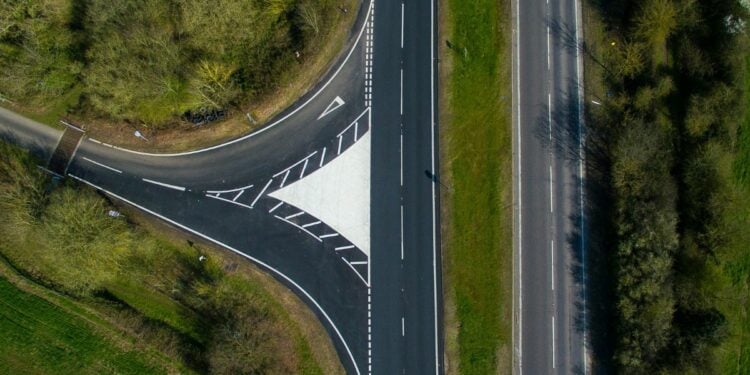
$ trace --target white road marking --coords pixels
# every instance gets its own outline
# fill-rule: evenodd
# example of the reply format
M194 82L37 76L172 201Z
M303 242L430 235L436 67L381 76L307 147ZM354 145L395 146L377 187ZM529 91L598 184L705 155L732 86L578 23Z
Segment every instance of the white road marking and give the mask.
M219 196L218 194L214 196L212 195L208 195L208 194L205 196L210 197L210 198L219 200L236 205L242 207L249 209L251 209L254 207L248 206L248 205L233 201Z
M363 282L368 288L369 286L369 285L367 281L362 276L354 267L352 264L353 263L348 262L345 258L341 257L341 258L351 269Z
M241 190L241 192L240 190L232 200L236 202L239 197L243 194L245 190Z
M104 164L90 159L86 157L82 157L82 159L86 161L91 163L109 170L118 173L122 173L122 171L109 166Z
M346 245L348 246L344 246L336 247L334 250L336 251L340 251L355 248L355 246L353 245Z
M436 202L437 198L436 193L436 184L432 184L432 191L433 195L432 206L432 217L433 231L432 235L433 249L432 253L433 271L433 280L434 336L435 375L439 375L441 373L439 357L440 359L438 328L438 309L437 266L437 228ZM434 84L435 71L434 67L435 61L435 41L434 37L435 21L435 1L430 1L430 16L431 34L430 38L431 52L431 71L431 135L431 148L432 152L431 159L431 163L432 171L436 171L435 150L435 82Z
M300 179L304 177L304 173L308 164L308 160L310 159L306 159L305 161L299 177Z
M302 225L303 228L307 228L308 227L317 225L321 223L321 221L314 221L316 222L312 222L307 224Z
M326 238L339 236L339 234L337 233L329 233L331 234L327 234L319 236L319 238Z
M552 166L550 163L549 170L549 187L550 213L554 213L553 189L552 170Z
M251 204L251 208L253 207L265 192L273 180L273 179L274 178L270 179L269 180L262 190L256 197Z
M402 130L400 136L400 186L403 187L404 168L403 167L403 124L402 126Z
M322 167L325 159L326 149L326 147L325 146L322 152L320 162L319 164L319 168Z
M301 230L317 240L317 241L322 242L322 239L321 239L313 233L306 229L298 225L297 224L277 215L274 215L274 217Z
M182 191L187 190L183 187L164 183L153 180L142 178L142 181L156 185L175 190Z
M363 265L369 263L366 261L353 261L351 262L350 263L350 264L355 265Z
M550 38L550 28L551 27L547 26L547 66L548 70L550 70L551 64L551 57Z
M219 194L235 192L248 189L253 187L255 185L250 185L238 188L236 188L228 190L207 190L206 193L213 194Z
M357 373L360 374L359 368L349 347L348 344L335 324L318 302L303 288L288 276L276 269L254 257L248 255L224 243L195 230L137 204L72 174L68 174L73 178L95 189L102 191L111 196L156 217L215 244L231 251L254 262L264 268L276 274L298 290L315 306L332 328L338 338L343 345Z
M296 213L285 217L286 221L287 220L300 216L304 214L304 211L301 211Z
M402 337L405 336L405 319L403 316L401 319L401 328Z
M522 172L521 165L522 155L521 132L521 107L520 100L521 96L520 75L520 55L518 51L520 44L520 0L516 0L516 5L516 45L514 49L516 60L516 121L517 151L517 161L518 209L517 213L518 239L518 280L513 279L516 283L519 291L517 310L514 315L518 320L518 324L513 326L515 333L513 337L517 339L518 345L517 356L518 374L523 375L523 276L522 272L523 256L523 239L522 191Z
M285 173L280 185L280 188L284 186L286 179L287 181L288 175L289 175L291 170L289 169L287 169L286 173Z
M339 141L338 142L338 146L337 155L340 155L341 151L342 143L342 138L340 134L338 137Z
M270 210L267 212L271 213L277 209L281 206L282 206L284 202L280 202L277 204Z
M283 173L287 172L288 170L292 169L298 165L303 163L316 154L317 154L317 150L308 155L304 158L298 161L290 166L279 172L273 175L274 178L277 177Z
M400 207L401 215L401 259L403 262L404 258L404 210L403 203Z
M404 44L404 5L405 5L402 1L401 8L401 47L403 50Z

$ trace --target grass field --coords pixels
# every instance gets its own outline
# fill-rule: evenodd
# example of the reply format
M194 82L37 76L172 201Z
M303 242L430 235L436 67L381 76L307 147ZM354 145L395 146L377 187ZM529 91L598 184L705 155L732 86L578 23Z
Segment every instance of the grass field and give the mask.
M0 345L0 373L9 374L97 374L108 373L131 374L157 374L167 372L167 369L157 363L152 357L121 337L122 333L107 324L98 324L67 307L33 294L21 291L0 274Z
M472 374L510 373L511 364L512 248L511 132L510 1L481 0L477 1L443 0L442 36L447 40L441 43L441 83L443 87L441 122L442 171L452 189L443 192L443 227L447 369L449 373Z
M148 367L128 369L130 358L121 343L135 342L153 352L156 365L178 368L177 372L222 373L305 374L338 374L343 372L330 340L314 315L288 290L238 256L194 242L186 243L184 236L175 235L163 226L154 226L140 214L124 207L126 220L109 218L106 213L113 206L92 190L64 182L55 187L35 168L36 162L25 152L0 141L0 239L0 258L11 268L19 271L14 279L6 278L16 285L38 283L46 296L55 295L55 305L68 312L88 310L85 320L97 323L90 329L62 316L48 319L67 324L87 338L80 339L63 329L51 328L44 334L45 320L31 316L28 321L2 320L8 329L37 329L41 338L30 335L28 343L5 335L22 346L17 350L0 353L0 373L23 373L24 369L2 371L3 366L18 366L37 363L36 355L48 356L61 368L48 370L31 368L26 373L66 373L87 373L78 363L87 364L87 358L63 357L32 350L48 350L38 342L46 340L63 352L87 353L93 348L109 352L92 352L94 357L102 356L110 362L92 362L92 373L147 373ZM93 330L111 338L117 336L100 327L115 327L119 333L118 346L110 350ZM3 289L0 301L14 301L8 289ZM25 314L3 312L0 317L27 318ZM33 305L29 309L42 314L44 308ZM19 299L14 304L23 307L27 300ZM168 372L156 367L156 373ZM140 353L134 358L146 358Z

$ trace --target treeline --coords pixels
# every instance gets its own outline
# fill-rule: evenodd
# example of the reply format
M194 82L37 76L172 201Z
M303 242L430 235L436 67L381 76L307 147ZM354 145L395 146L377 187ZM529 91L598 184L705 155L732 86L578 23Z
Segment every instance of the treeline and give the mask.
M239 273L226 273L227 261L198 246L179 246L154 236L124 219L110 217L107 211L114 208L92 190L78 190L67 183L53 188L48 177L37 168L38 162L23 151L0 141L0 258L33 280L87 305L100 313L116 326L137 339L137 345L158 350L191 372L215 374L266 374L323 373L312 352L311 344L301 332L304 327L291 317L265 286ZM25 358L14 358L21 364ZM49 332L53 340L56 332Z
M117 1L93 0L2 0L0 4L0 98L35 104L43 103L74 90L81 90L80 98L74 110L87 111L117 120L141 121L153 125L161 125L188 111L204 109L226 109L273 88L277 79L295 60L295 51L301 51L328 26L337 10L333 0L127 0Z
M704 373L714 372L711 351L727 334L727 322L706 286L710 277L707 270L728 235L720 220L727 203L726 175L731 172L731 161L744 104L741 85L744 53L741 49L748 10L738 0L633 0L595 1L590 2L597 9L606 29L598 44L587 48L603 73L606 93L601 106L591 109L591 142L603 171L603 183L612 202L611 223L614 249L608 255L614 271L614 364L620 373L633 374L676 373L688 370Z

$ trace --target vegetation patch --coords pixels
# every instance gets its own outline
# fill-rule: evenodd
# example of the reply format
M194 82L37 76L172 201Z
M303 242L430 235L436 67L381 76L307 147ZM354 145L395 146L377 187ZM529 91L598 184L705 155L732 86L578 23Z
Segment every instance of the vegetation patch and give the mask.
M621 373L747 373L747 249L750 242L747 233L749 211L747 186L743 186L747 150L743 118L748 106L743 99L747 37L745 23L749 12L739 1L721 0L703 2L670 0L608 1L590 0L587 5L587 98L602 104L588 106L588 145L592 214L598 225L592 229L599 240L593 252L603 270L597 279L610 288L601 294L614 300L593 314L601 329L611 325L611 351L599 351L597 359ZM606 347L603 342L593 343L598 348Z
M277 289L269 292L268 282L251 273L229 272L226 260L215 251L193 244L185 245L159 237L123 219L109 217L106 212L114 207L90 189L76 190L73 185L65 183L56 187L35 167L36 163L28 154L4 143L0 144L0 255L28 278L64 295L70 301L83 304L99 313L107 321L131 337L151 347L189 371L218 374L252 373L275 374L299 373L303 374L342 373L335 357L318 355L322 349L331 345L324 333L314 342L310 341L311 334L302 331L323 331L313 317L285 311L289 306L302 310L301 302L296 304L282 300L292 298ZM34 364L33 353L20 352L8 361ZM58 340L64 332L51 330L49 340Z
M441 99L441 126L442 172L449 189L443 189L443 229L447 365L449 373L478 374L509 373L511 369L512 234L511 141L510 1L474 1L444 0L441 33L446 40L441 52L441 84L444 88Z
M286 105L288 93L278 95L282 84L289 85L291 77L302 81L302 85L295 85L294 96L298 96L318 78L303 72L302 62L313 68L311 75L321 74L340 48L356 11L341 12L357 4L351 0L340 3L330 0L222 0L209 2L198 0L131 0L112 2L100 0L42 0L38 1L7 1L0 3L0 102L17 103L16 108L35 115L37 119L54 124L62 116L79 117L86 125L101 126L111 123L158 129L222 118L228 113L235 113L246 123L245 112L262 111L272 102L276 112ZM260 121L268 115L259 113Z

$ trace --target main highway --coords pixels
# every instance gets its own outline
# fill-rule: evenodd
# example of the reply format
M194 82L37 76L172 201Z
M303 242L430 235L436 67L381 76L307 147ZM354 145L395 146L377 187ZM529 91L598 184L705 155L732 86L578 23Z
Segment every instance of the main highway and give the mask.
M587 339L585 268L586 261L584 193L585 163L583 148L582 94L581 29L581 12L579 0L515 0L513 4L514 22L513 46L514 100L514 255L514 374L586 374L589 370Z
M158 218L196 238L241 255L282 282L313 310L328 333L348 374L443 374L438 184L434 174L438 168L437 149L435 30L436 9L434 0L381 1L363 1L344 50L316 85L268 124L240 138L204 149L172 154L152 154L130 150L83 136L64 172L67 177ZM0 108L0 137L30 149L44 162L50 158L62 133Z

